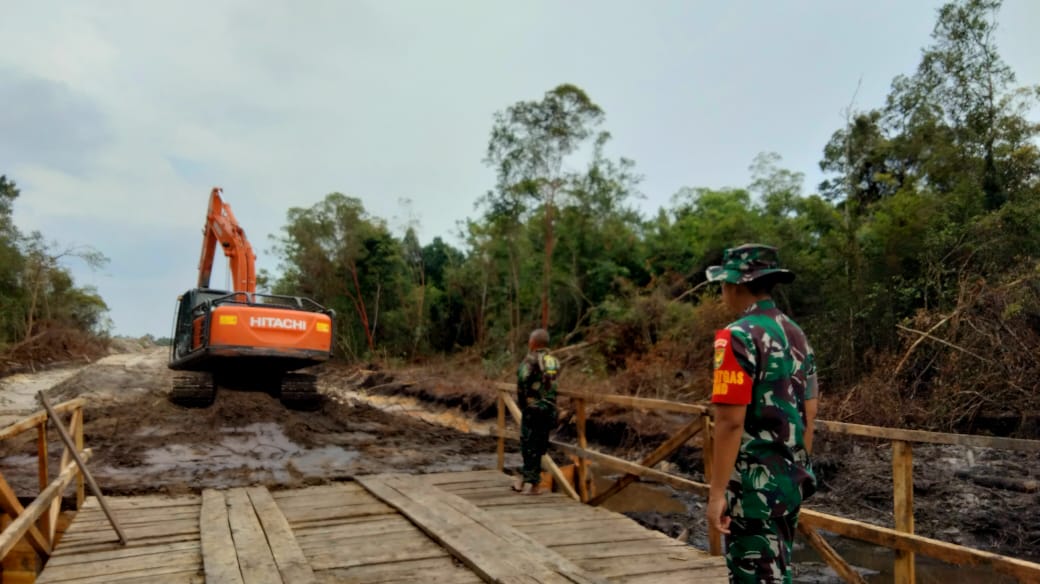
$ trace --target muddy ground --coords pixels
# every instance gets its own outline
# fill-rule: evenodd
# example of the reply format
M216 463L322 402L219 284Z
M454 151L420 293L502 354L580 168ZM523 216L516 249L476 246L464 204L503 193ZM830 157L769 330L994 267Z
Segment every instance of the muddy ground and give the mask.
M495 468L495 395L486 380L459 375L434 367L388 372L333 365L320 369L320 387L327 400L316 412L290 411L266 393L222 390L211 408L192 409L174 405L167 399L170 377L163 348L112 355L93 363L0 379L0 426L39 409L35 393L43 389L53 403L76 397L87 398L85 440L94 453L90 466L103 490L109 494L188 493L206 488L257 485L286 489L381 472L431 472ZM1014 556L1040 560L1040 494L986 488L958 476L957 470L1036 479L1040 456L958 448L916 446L915 451L915 516L917 533ZM891 470L888 445L822 434L818 438L817 464L823 487L810 503L815 509L891 526ZM706 548L702 500L667 488L635 484L608 505L651 527ZM592 407L587 431L594 448L635 459L648 452L687 420L680 416ZM34 433L19 441L8 441L0 452L0 470L19 494L37 492ZM836 542L849 557L858 557L871 582L891 581L882 571L892 563L885 550ZM703 476L698 438L658 468L685 473L700 481ZM834 581L811 552L798 548L800 582ZM556 438L572 442L574 434L573 416L564 398ZM961 569L957 581L995 582L983 572L977 581ZM520 464L515 444L510 443L507 465L513 468ZM56 467L61 448L51 432L52 469Z
M0 399L6 398L4 413L8 418L38 410L34 395L48 380L58 383L45 392L52 404L76 397L86 397L84 443L95 452L89 466L106 493L121 494L198 492L202 488L253 485L288 488L346 479L356 475L386 472L430 472L494 468L494 445L486 439L358 402L335 387L321 386L326 399L320 410L312 412L289 411L276 399L266 393L220 390L213 406L204 409L176 406L167 399L170 377L163 348L142 353L114 355L87 366L48 372L45 380L23 375L0 381ZM28 433L23 440L4 444L0 470L19 493L35 491L35 433ZM60 441L52 430L51 451L56 466Z

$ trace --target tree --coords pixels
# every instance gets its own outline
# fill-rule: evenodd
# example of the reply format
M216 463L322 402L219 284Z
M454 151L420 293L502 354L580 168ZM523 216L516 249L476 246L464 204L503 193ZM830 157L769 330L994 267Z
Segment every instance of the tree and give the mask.
M546 329L549 325L549 295L554 241L555 201L571 179L564 170L564 160L581 147L603 120L603 112L580 88L569 84L563 84L547 92L541 101L522 101L497 114L488 147L486 161L497 169L498 189L495 196L503 199L513 218L518 219L525 199L532 199L541 204L544 217L544 257L542 280L541 324Z

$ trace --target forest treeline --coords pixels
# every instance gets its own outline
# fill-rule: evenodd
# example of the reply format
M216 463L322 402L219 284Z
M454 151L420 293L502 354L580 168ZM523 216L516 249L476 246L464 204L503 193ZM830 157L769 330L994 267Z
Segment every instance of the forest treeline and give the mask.
M5 175L0 175L0 374L7 370L37 363L99 353L99 341L103 340L108 331L107 305L94 288L77 286L66 264L69 260L82 261L92 267L101 267L108 259L94 248L80 246L62 247L56 243L47 241L41 232L22 233L13 222L12 204L21 195L17 185Z
M912 418L926 425L966 425L983 415L1012 416L1036 405L1040 322L1040 151L1037 146L1038 125L1028 118L1040 95L1037 87L1019 87L994 42L999 0L963 0L944 4L915 71L894 78L886 102L848 113L848 119L822 147L823 184L807 189L801 171L785 168L777 154L761 154L751 163L748 184L740 188L681 187L659 212L647 217L637 210L641 179L636 161L605 155L610 136L607 115L582 88L564 83L535 100L515 102L494 115L484 163L495 171L496 181L478 203L477 216L462 223L459 248L438 237L423 245L412 228L399 237L383 219L367 214L359 198L333 192L311 208L292 208L274 248L281 261L281 275L266 281L274 291L309 295L339 311L337 350L352 360L377 356L406 359L465 350L477 351L491 364L514 361L532 327L547 325L557 346L590 341L597 357L584 365L608 374L648 366L641 377L688 389L708 365L711 333L724 320L702 275L728 245L750 241L774 244L799 279L782 291L780 302L807 330L817 349L824 379L850 415L883 395L897 423Z

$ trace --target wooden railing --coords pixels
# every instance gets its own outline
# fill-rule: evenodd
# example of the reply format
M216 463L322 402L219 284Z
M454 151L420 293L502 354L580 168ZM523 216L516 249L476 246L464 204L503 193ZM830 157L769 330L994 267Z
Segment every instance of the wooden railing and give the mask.
M24 508L6 479L0 473L0 508L11 521L0 533L0 560L4 559L19 542L25 539L45 561L54 547L62 494L75 479L76 483L75 505L77 510L82 506L85 498L84 476L70 449L65 448L62 454L58 476L51 480L48 465L47 423L51 419L47 411L40 411L18 422L0 430L0 440L9 440L27 432L36 431L39 486L40 490L34 501ZM83 448L83 415L84 399L75 399L54 406L52 410L58 415L72 413L68 431L82 460L90 459L91 450Z
M548 455L542 462L573 498L595 505L600 504L632 482L642 478L708 497L708 484L653 469L654 465L666 459L696 434L701 433L706 481L710 481L712 442L712 423L710 406L609 394L595 394L561 389L557 394L571 399L575 412L577 435L577 445L551 441L554 446L578 459L578 494L573 490ZM887 440L892 443L894 529L823 513L807 508L801 510L798 530L829 565L847 582L864 583L862 577L817 533L818 529L892 549L896 552L894 581L898 584L915 583L914 555L918 554L958 565L984 566L1026 582L1040 582L1040 564L919 536L913 533L913 508L912 443L944 444L1040 453L1040 441L899 429L817 420L815 426L816 431ZM637 463L588 449L585 429L588 402L607 403L631 408L689 414L696 417L677 431L660 446ZM515 392L515 385L498 382L498 467L503 470L506 434L505 411L509 410L519 425L522 413L510 394ZM588 466L590 462L625 474L606 490L592 498L588 495ZM709 534L709 551L716 556L722 552L720 534L711 530Z

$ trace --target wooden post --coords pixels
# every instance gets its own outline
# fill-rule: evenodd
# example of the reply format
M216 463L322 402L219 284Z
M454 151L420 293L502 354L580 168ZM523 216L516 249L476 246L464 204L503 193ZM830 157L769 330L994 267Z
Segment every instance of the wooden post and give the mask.
M505 405L502 392L499 390L497 401L497 430L498 434L497 455L497 467L500 472L504 472L505 452L505 435L506 431L505 426L506 419Z
M712 422L710 416L706 415L702 417L703 428L702 433L702 445L705 481L710 487L711 481L711 472L713 460L713 452L714 444L712 432ZM709 524L708 529L709 550L711 555L717 556L722 555L722 548L721 533Z
M92 491L118 537L121 544L125 546L127 542L127 538L110 509L100 489L87 468L84 460L75 449L75 442L69 435L60 419L56 417L55 412L41 390L38 397L52 419L59 436L66 446L65 453L70 454L79 470L79 476L84 476ZM60 510L60 494L54 499L59 505L58 509ZM53 532L50 539L53 541Z
M38 473L41 494L45 488L46 489L49 483L47 434L46 423L46 418L44 418L37 427L38 467ZM39 531L47 538L48 545L53 545L53 540L52 535L55 531L52 527L52 516L49 512L40 517L38 524Z
M909 442L899 441L894 441L892 447L893 480L894 488L894 508L895 530L902 532L912 534L914 530L913 504L912 447ZM894 577L895 584L915 584L915 555L911 552L896 550Z
M571 398L575 405L578 446L583 449L587 448L586 425L586 401L582 398ZM578 464L577 464L579 488L580 500L584 503L588 502L590 496L588 478L588 461L583 457L578 457Z
M76 453L82 451L84 447L84 414L82 406L75 408L72 419L73 428L72 431L76 448L75 449ZM85 500L85 486L84 473L77 474L76 503L76 511L81 509Z

